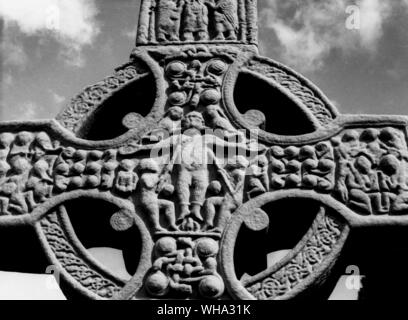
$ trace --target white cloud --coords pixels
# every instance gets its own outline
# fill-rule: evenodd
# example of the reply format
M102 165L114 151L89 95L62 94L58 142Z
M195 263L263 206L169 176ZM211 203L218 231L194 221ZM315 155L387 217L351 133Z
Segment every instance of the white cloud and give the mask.
M6 36L0 44L1 58L4 67L16 67L20 69L24 68L28 61L27 55L25 52L21 42L17 41L13 41Z
M373 51L377 48L378 42L383 35L383 28L385 23L390 16L392 10L392 6L397 2L394 0L361 0L359 5L361 10L361 22L360 37L362 46L369 50Z
M0 0L0 17L4 19L6 28L9 26L12 27L17 25L21 33L28 36L37 35L41 35L54 38L61 44L61 55L68 64L79 66L83 64L81 53L84 46L92 44L100 30L96 18L98 11L94 0L7 0Z
M58 94L58 93L51 90L50 89L51 96L53 103L55 103L57 106L58 107L66 101L66 97L63 96Z
M136 30L132 28L133 29L126 29L121 32L121 34L126 38L130 38L128 39L135 40L136 38Z
M393 10L399 7L400 1L404 1L408 8L408 0L338 0L334 1L320 0L305 1L301 0L269 0L261 12L261 23L274 31L280 44L283 59L288 63L304 71L312 71L320 68L333 50L337 49L347 54L360 49L371 54L375 54L384 31L384 27L390 17ZM345 10L352 5L357 5L360 13L360 28L356 30L346 29L346 21L350 16Z

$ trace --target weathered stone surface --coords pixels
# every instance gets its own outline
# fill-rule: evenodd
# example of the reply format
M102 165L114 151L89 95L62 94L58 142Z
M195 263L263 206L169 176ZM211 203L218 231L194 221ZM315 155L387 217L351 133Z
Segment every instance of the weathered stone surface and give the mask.
M28 225L34 227L51 263L57 267L65 281L78 293L92 299L197 298L212 299L289 299L323 283L340 254L351 228L365 226L408 225L408 178L407 117L341 115L323 94L311 83L293 71L269 59L258 56L256 34L256 0L156 0L143 0L140 17L137 44L129 63L119 68L114 75L95 85L87 88L53 121L0 123L0 226ZM308 229L284 258L259 273L238 275L234 257L242 232L264 233L273 225L275 214L267 207L285 200L307 200L319 207ZM114 209L108 220L111 229L119 233L137 230L140 249L138 264L130 280L114 274L91 256L75 232L68 210L71 202L101 201ZM154 100L148 111L136 106L130 111L114 104L136 93L139 84L152 78L155 87ZM109 108L121 117L102 129L113 134L112 139L88 139L85 133L99 124L101 114L109 115ZM282 122L293 127L295 134L275 130ZM244 99L238 89L239 85L247 89ZM260 98L253 90L266 90ZM291 111L289 120L284 117L288 107ZM74 214L88 215L86 210Z

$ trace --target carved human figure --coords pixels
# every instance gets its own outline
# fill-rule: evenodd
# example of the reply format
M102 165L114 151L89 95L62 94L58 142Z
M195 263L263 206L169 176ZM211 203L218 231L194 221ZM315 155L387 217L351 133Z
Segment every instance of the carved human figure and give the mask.
M32 170L31 168L30 176L27 182L27 189L33 191L28 194L28 200L32 209L39 203L45 202L47 198L51 196L53 180L49 174L49 166L48 162L44 159L40 159L34 164Z
M404 186L403 187L404 182L402 181L403 177L401 174L401 164L399 160L393 155L387 155L382 157L379 163L379 169L378 173L379 179L379 183L382 199L381 197L382 208L388 213L392 206L398 195L402 193Z
M158 0L157 5L157 39L159 42L166 41L179 41L181 15L184 5L184 0Z
M302 186L313 189L313 188L317 187L318 181L318 177L312 173L317 170L318 164L317 156L315 150L314 146L303 146L300 150L299 154L299 158L301 161L302 182Z
M6 190L7 179L8 179L7 175L9 171L11 168L7 161L3 160L0 160L0 215L9 215L11 214L8 209L10 194L11 193Z
M284 160L285 155L284 150L282 147L278 146L273 146L270 151L271 157L270 163L269 165L271 173L271 181L270 181L272 189L280 189L284 188L285 184L284 176L285 170L285 164L283 160Z
M85 172L88 153L87 151L83 150L76 150L73 155L72 158L72 164L70 167L70 183L69 187L73 189L78 189L84 187L86 178L84 176L84 172Z
M129 159L125 159L120 162L119 169L116 180L115 187L118 191L123 193L128 194L136 190L137 183L138 181L138 177L134 170L136 166L135 162Z
M355 158L361 151L360 140L360 134L355 130L347 130L344 134L341 140L334 140L334 144L336 147L336 156L341 163L347 163L350 158Z
M365 144L365 148L367 152L371 154L378 159L382 156L387 153L387 149L382 145L380 144L379 137L380 133L378 129L377 129L370 128L366 129L362 132L360 137L360 141Z
M316 169L312 169L310 172L317 177L317 188L322 191L326 192L331 190L334 185L334 174L335 168L334 157L332 149L330 145L326 142L322 142L315 145L315 150L318 160Z
M25 156L15 153L13 157L10 160L11 169L10 172L10 177L5 185L3 191L5 188L10 196L9 208L13 209L20 214L28 213L29 209L26 200L26 186L31 168L31 165L29 161ZM25 150L25 144L24 147Z
M14 140L14 135L10 133L1 133L0 136L0 161L2 161L6 160L9 154L10 150L10 148Z
M206 1L207 6L209 6L213 11L214 21L215 40L237 40L238 26L237 5L237 1L233 0L215 0L215 2L210 1Z
M53 145L53 144L49 135L45 132L39 132L35 137L30 149L32 156L31 161L35 164L32 166L36 167L36 166L36 162L41 161L45 161L47 164L47 170L46 174L49 176L52 176L52 172L57 159L62 150L63 149L57 145L59 144ZM40 163L37 167L40 168L45 168L45 163Z
M220 196L220 191L219 190L221 186L214 181L210 186L212 190L209 190L215 195L207 199L204 209L205 219L203 230L219 233L223 231L233 211L239 207L243 202L246 172L248 171L249 162L244 156L236 156L230 159L225 168L225 172L221 170L219 173L222 177L227 190L226 194L224 196Z
M67 190L70 182L69 173L69 166L65 163L60 163L55 167L54 172L54 190L57 192L63 192Z
M34 139L33 133L23 131L17 134L11 148L9 156L9 162L11 167L10 174L8 181L9 185L15 185L15 191L12 195L10 201L10 207L12 207L20 213L27 213L27 204L24 197L25 195L26 184L28 179L31 168L30 158L31 158L30 146Z
M284 149L285 156L283 160L285 164L285 172L286 176L285 181L285 187L294 188L301 186L301 163L299 160L299 147L291 146Z
M112 150L108 150L106 151L104 156L104 160L101 171L101 188L105 190L111 189L113 187L115 176L115 171L118 166L117 157L117 151L113 149Z
M392 192L394 193L398 191L401 181L400 182L401 165L400 161L393 155L387 155L382 157L379 163L379 181L381 190Z
M381 146L387 150L392 154L393 154L398 158L402 158L408 161L408 154L407 147L404 136L397 130L393 128L385 128L381 130L379 138Z
M181 121L184 114L184 110L180 107L170 107L166 113L164 117L159 123L159 128L150 133L150 134L142 139L147 140L150 142L157 142L162 140L172 134L176 131L181 128Z
M73 165L73 157L76 151L73 147L65 148L57 159L55 163L54 174L54 183L55 191L59 192L63 192L67 190L71 182L70 174L71 168Z
M183 40L187 41L202 40L207 40L209 36L208 35L208 9L203 0L186 0L186 1L183 13L182 26Z
M202 221L201 209L205 200L205 194L209 184L209 178L210 172L221 173L223 169L213 150L222 150L220 157L224 157L226 149L231 149L242 154L247 151L261 153L266 149L262 146L247 145L244 143L228 142L219 138L212 134L205 134L204 120L200 112L193 111L186 115L182 122L182 134L172 136L156 144L150 145L139 145L134 152L135 153L146 150L157 153L158 158L162 152L167 159L168 165L164 168L163 172L172 173L175 180L175 189L180 209L180 213L178 219L181 223L186 217L191 217L198 221ZM168 152L170 147L174 152Z
M182 220L190 214L202 222L201 209L205 200L205 194L209 184L209 164L214 164L218 173L222 170L215 155L210 146L227 147L232 147L237 148L238 143L228 143L215 136L206 137L202 135L201 131L204 127L204 120L201 114L197 112L190 112L183 121L183 134L179 152L176 156L174 167L177 175L176 190L180 206L180 213L179 220ZM189 209L191 203L191 213Z
M250 165L248 172L248 181L246 186L247 190L246 192L249 199L251 199L255 197L268 191L269 189L268 165L268 158L264 155L260 155L253 160Z
M34 137L32 133L24 131L22 131L16 135L15 139L12 145L10 152L10 157L17 156L24 157L28 159L30 156L30 146L34 139Z
M164 129L168 131L171 134L176 131L176 130L181 128L181 122L184 115L184 110L180 107L170 107L166 113L164 119L160 121L159 126Z
M92 150L94 151L90 151L88 157L84 172L84 183L85 187L90 188L96 188L100 186L101 182L101 176L102 166L101 161L103 154L103 152L96 150Z
M208 188L207 193L208 197L204 205L204 224L201 230L206 231L211 230L214 226L214 219L218 210L222 204L224 200L224 195L222 195L222 186L220 182L215 180L211 182Z
M201 208L205 200L205 193L209 184L208 167L208 162L209 150L203 145L202 136L200 130L204 129L204 120L201 114L197 112L192 112L187 115L182 124L184 131L180 148L180 152L174 166L177 175L176 190L180 206L180 211L179 220L182 220L190 214L189 207L191 202L191 214L202 222ZM189 132L186 134L186 129Z
M368 157L361 154L354 162L354 164L349 164L350 172L345 176L346 182L345 184L349 191L349 201L350 205L354 206L361 210L362 213L367 214L373 214L374 212L381 213L381 197L377 172L373 168L373 161ZM373 210L374 207L376 211Z
M159 184L160 184L160 169L157 163L152 159L142 159L138 165L139 179L139 187L140 189L138 193L139 199L141 206L149 216L151 222L153 226L154 232L166 231L167 230L160 226L160 211L163 210L169 230L177 231L178 229L175 223L175 211L173 202L163 199L159 199L159 195L161 192ZM163 188L167 188L168 191L171 186L163 186Z

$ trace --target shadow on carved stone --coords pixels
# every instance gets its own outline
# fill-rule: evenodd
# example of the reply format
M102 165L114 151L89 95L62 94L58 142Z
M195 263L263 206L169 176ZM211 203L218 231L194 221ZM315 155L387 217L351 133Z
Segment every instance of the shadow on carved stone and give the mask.
M288 199L270 203L261 208L268 214L270 222L269 228L264 230L255 232L243 225L238 235L237 242L235 249L235 267L238 280L245 274L254 275L271 267L283 259L299 242L304 237L311 226L320 209L319 204L311 200L305 199L299 199L295 202L291 200ZM302 208L300 213L298 208Z
M282 135L300 135L310 133L315 131L315 127L311 121L307 117L303 110L287 96L282 92L267 82L251 74L243 72L239 74L234 91L234 102L239 111L244 117L248 124L259 127L267 132ZM259 116L253 115L255 109ZM273 113L273 116L266 116L271 113Z
M0 248L1 252L0 267L1 271L32 273L41 274L45 272L47 267L49 264L42 249L39 241L33 229L26 226L21 227L7 228L0 228Z
M128 85L120 91L116 92L103 103L84 124L81 129L79 136L82 138L96 141L113 139L124 134L129 130L137 128L140 129L143 123L143 118L148 115L155 100L156 94L156 84L152 75L148 74Z
M97 260L114 274L129 281L130 275L136 274L136 270L139 263L141 252L141 238L139 230L134 226L125 231L117 231L113 230L110 224L110 220L113 214L117 213L117 208L113 204L100 200L84 198L70 201L64 204L72 225L74 231L76 235L88 252L99 252L98 256L92 256ZM103 263L111 259L109 265L119 266L124 262L126 270L116 268L114 270ZM117 261L111 262L115 259Z

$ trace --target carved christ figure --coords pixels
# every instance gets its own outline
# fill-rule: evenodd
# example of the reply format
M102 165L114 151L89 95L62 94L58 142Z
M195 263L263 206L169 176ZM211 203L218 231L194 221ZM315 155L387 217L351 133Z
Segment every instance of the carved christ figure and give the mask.
M213 135L205 134L202 133L205 128L204 124L204 120L201 113L193 111L187 115L183 121L182 126L183 133L180 135L174 135L154 145L140 146L136 152L144 150L153 150L159 152L168 149L169 158L168 164L164 172L167 173L173 172L176 178L175 186L176 194L180 207L179 221L190 215L201 221L203 220L201 213L201 209L206 199L206 192L210 183L210 165L224 178L225 177L225 171L213 151L214 148L223 150L222 157L226 148L231 149L242 154L246 152L262 152L261 148L255 150L241 142L227 142ZM170 150L174 150L171 156ZM227 180L226 184L230 184Z

